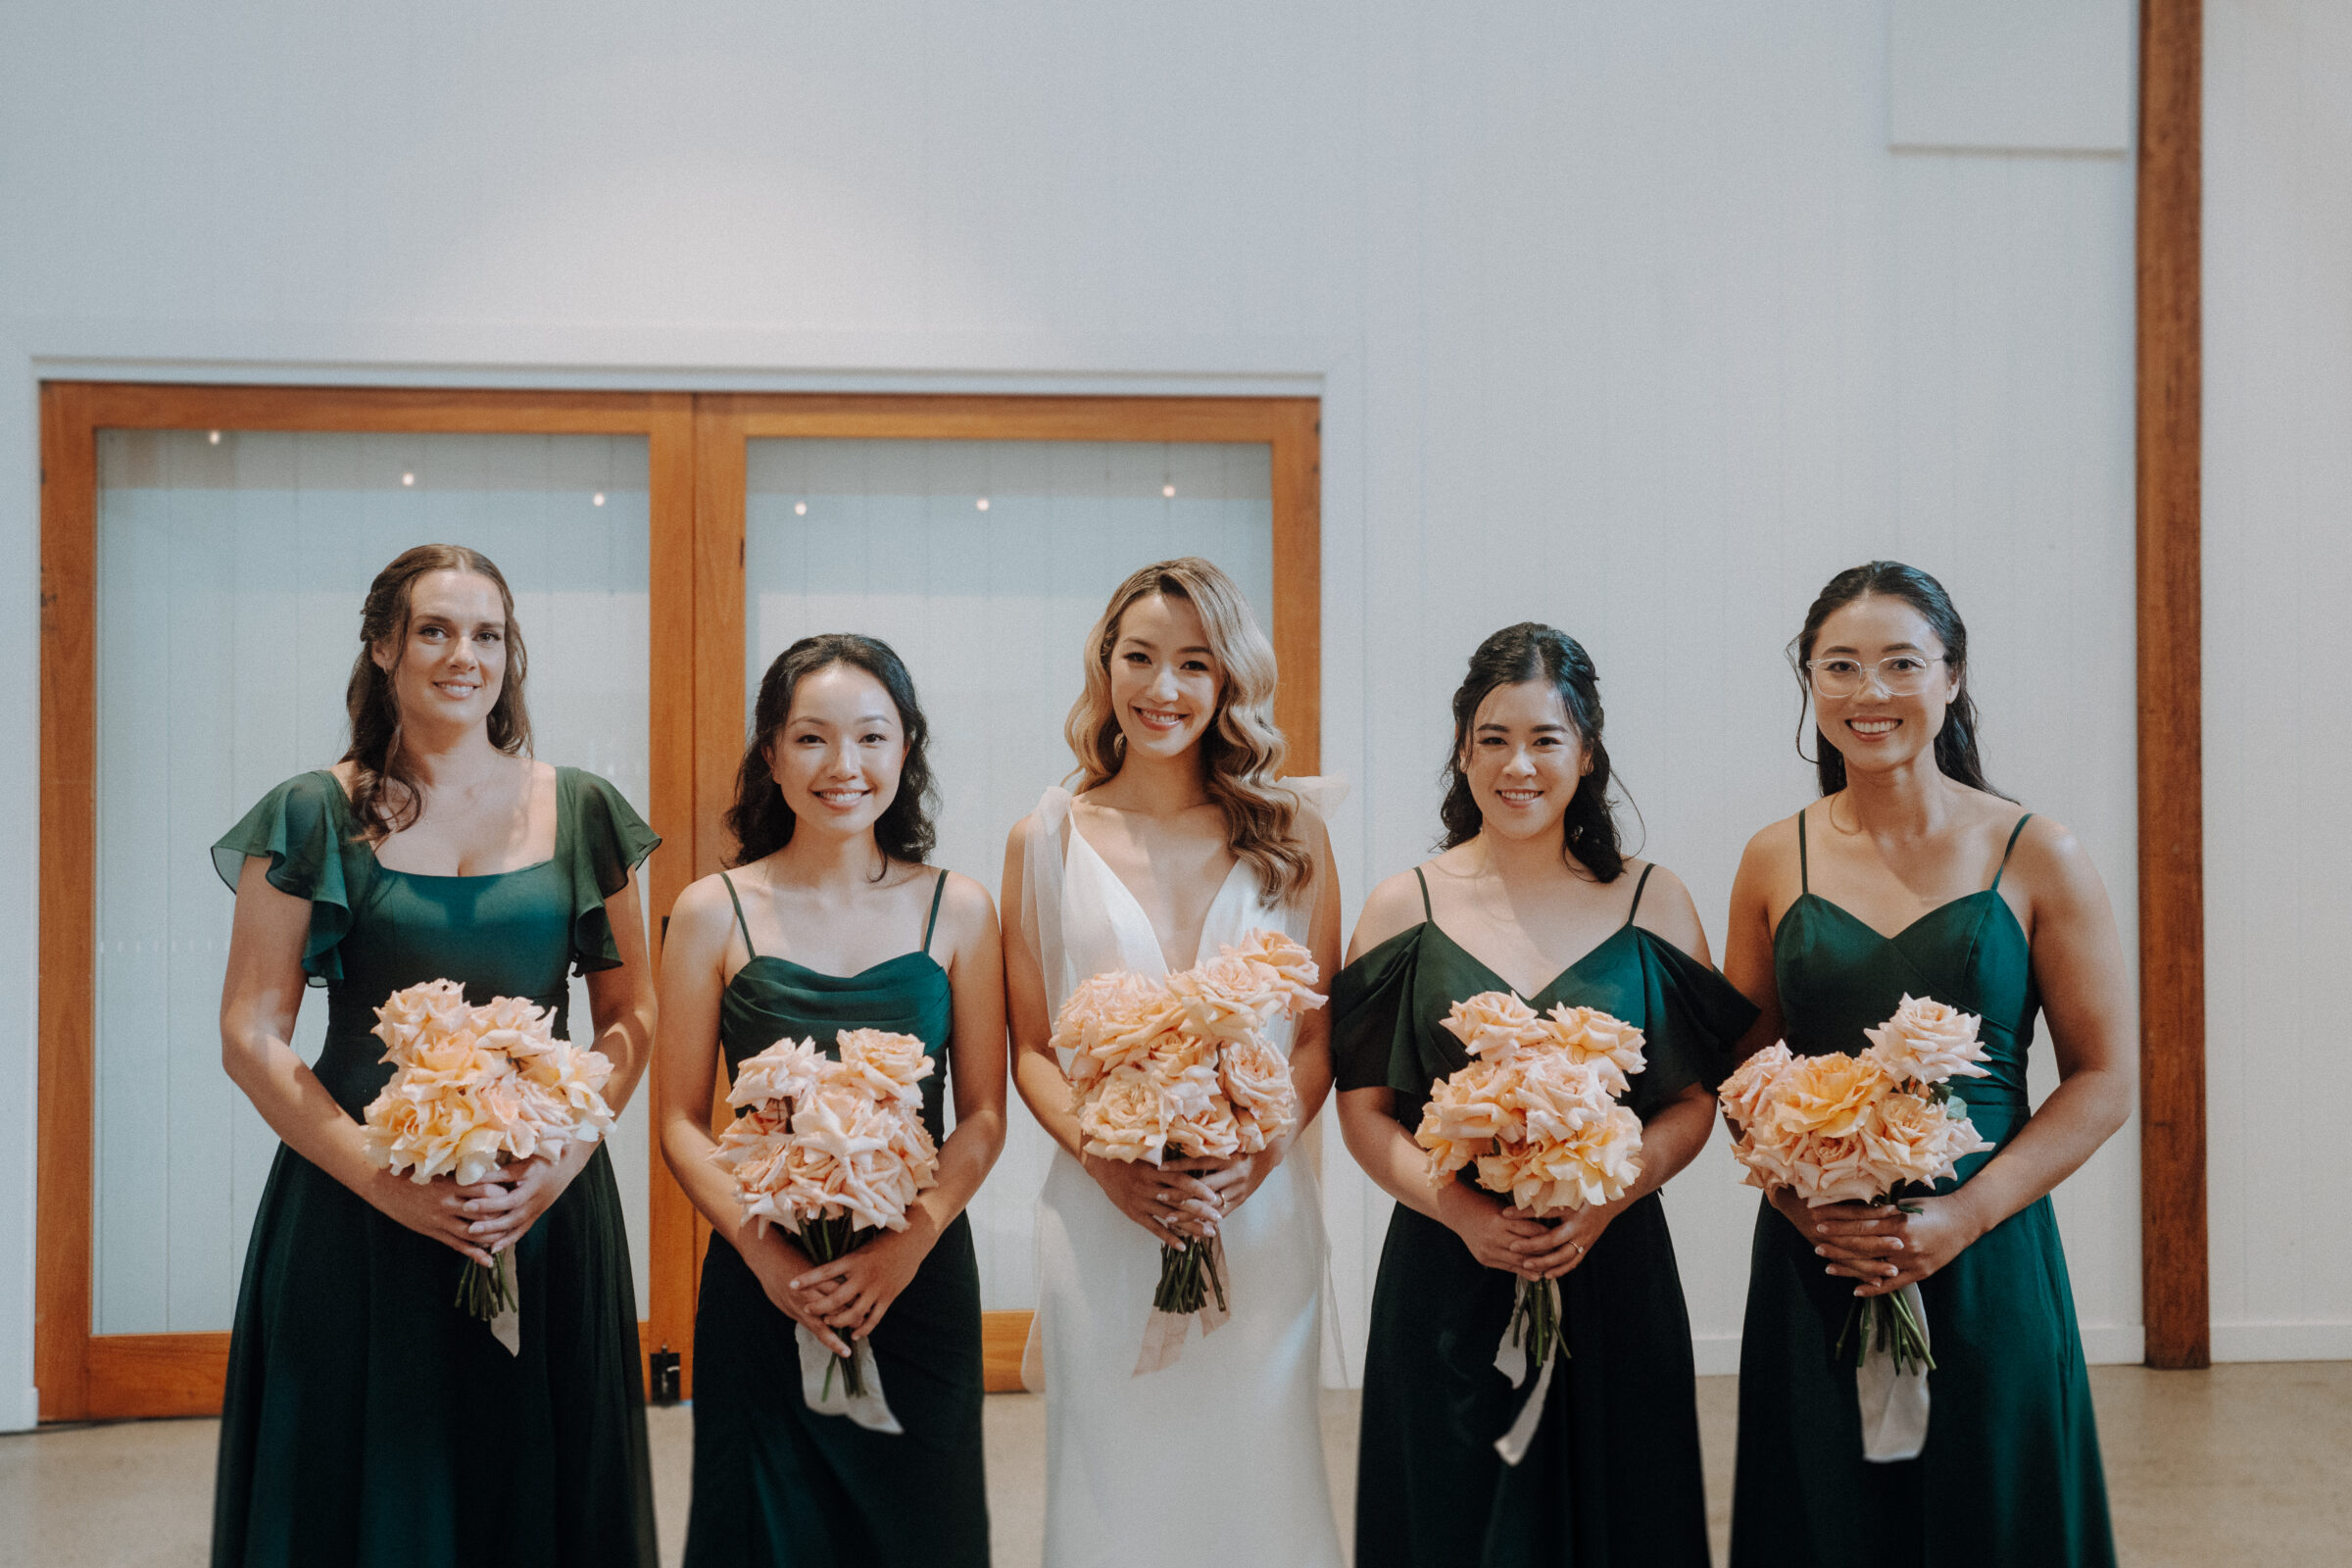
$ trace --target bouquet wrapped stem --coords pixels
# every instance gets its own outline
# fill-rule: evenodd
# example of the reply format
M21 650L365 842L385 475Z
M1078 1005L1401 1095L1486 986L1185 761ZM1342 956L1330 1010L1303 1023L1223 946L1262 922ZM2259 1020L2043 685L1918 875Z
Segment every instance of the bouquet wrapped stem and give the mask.
M1519 1346L1526 1353L1530 1365L1543 1366L1560 1346L1561 1330L1560 1302L1554 1281L1522 1279L1518 1282L1513 1309L1506 1335L1508 1342Z
M463 1267L455 1304L476 1318L488 1322L518 1305L513 1275L513 1252L509 1250L497 1252L490 1266L468 1261Z
M1916 1369L1924 1371L1936 1369L1924 1321L1914 1309L1906 1292L1854 1299L1834 1350L1841 1363L1858 1366L1877 1349L1889 1357L1898 1376ZM1914 1205L1904 1205L1905 1212L1918 1212Z
M1212 1291L1219 1311L1230 1311L1213 1242L1190 1238L1184 1242L1161 1247L1161 1275L1153 1296L1153 1310L1186 1317L1202 1310Z
M854 1217L846 1214L813 1218L804 1222L799 1237L804 1251L819 1266L834 1261L854 1250L865 1238L856 1230ZM862 1397L866 1391L858 1361L855 1353L846 1357L836 1355L834 1359L842 1374L847 1391L854 1397ZM829 1391L831 1374L828 1370L826 1386Z

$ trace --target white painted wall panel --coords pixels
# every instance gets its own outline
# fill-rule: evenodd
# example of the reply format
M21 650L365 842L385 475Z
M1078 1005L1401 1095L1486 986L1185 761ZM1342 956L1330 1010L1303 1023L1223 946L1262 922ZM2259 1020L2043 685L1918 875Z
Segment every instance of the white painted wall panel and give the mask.
M1890 153L1886 0L1495 6L1228 2L1181 8L1037 0L985 8L913 0L851 8L714 3L693 18L607 3L489 10L425 0L394 10L46 8L19 17L0 68L0 144L39 151L0 168L0 336L42 363L225 375L682 384L1321 388L1325 397L1325 764L1358 786L1334 827L1350 902L1427 848L1447 693L1471 645L1501 622L1541 614L1587 638L1602 668L1617 760L1644 816L1646 849L1689 880L1715 934L1744 837L1806 797L1782 647L1824 577L1869 555L1901 554L1942 574L1974 623L1994 777L2084 836L2131 930L2129 162ZM2093 1348L2126 1355L2137 1331L2132 1142L2127 1133L2061 1200ZM1717 1149L1668 1196L1706 1364L1729 1363L1753 1208ZM1346 1363L1361 1351L1361 1307L1383 1217L1331 1140L1335 1270ZM0 497L0 567L29 581L36 499L28 482ZM28 1170L30 1106L0 1121L0 1165ZM0 1016L0 1075L29 1073L29 1027ZM0 397L0 442L30 452L30 404ZM0 1307L0 1355L26 1364L30 1320ZM0 770L0 809L28 820L30 781ZM29 1227L0 1211L0 1253L29 1258ZM12 746L32 744L32 709L0 707ZM0 955L21 984L33 973L29 941Z
M2204 732L2210 1173L2214 1351L2219 1358L2352 1357L2352 1260L2339 1217L2352 1202L2335 1109L2352 1094L2352 1059L2334 1023L2335 984L2352 944L2352 837L2343 826L2352 760L2352 700L2324 670L2352 638L2352 535L2345 523L2352 479L2352 11L2327 0L2214 0L2206 12Z

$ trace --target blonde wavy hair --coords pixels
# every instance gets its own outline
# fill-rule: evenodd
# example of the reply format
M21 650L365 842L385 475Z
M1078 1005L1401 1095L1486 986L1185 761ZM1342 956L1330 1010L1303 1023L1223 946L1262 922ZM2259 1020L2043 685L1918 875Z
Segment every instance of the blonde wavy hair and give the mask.
M1138 600L1152 593L1189 602L1200 615L1223 679L1216 714L1200 741L1205 789L1225 814L1230 844L1239 858L1251 863L1269 900L1278 904L1298 896L1313 875L1312 855L1296 830L1299 798L1278 784L1287 745L1271 714L1278 674L1274 651L1238 587L1223 570L1203 558L1186 557L1143 566L1118 586L1089 635L1084 688L1065 721L1065 737L1078 762L1073 793L1082 794L1115 778L1123 761L1124 740L1110 697L1109 662L1125 611Z

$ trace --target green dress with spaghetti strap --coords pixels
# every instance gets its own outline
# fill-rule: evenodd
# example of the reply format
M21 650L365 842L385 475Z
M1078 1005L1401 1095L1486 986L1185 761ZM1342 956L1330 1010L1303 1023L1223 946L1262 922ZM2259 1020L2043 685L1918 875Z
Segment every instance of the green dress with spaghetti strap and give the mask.
M1852 1300L1853 1281L1828 1275L1810 1241L1766 1201L1757 1214L1742 1348L1732 1560L1736 1568L2072 1568L2115 1562L2088 1379L2053 1207L2046 1195L1996 1226L1921 1285L1935 1360L1927 1442L1917 1459L1882 1464L1864 1460L1854 1371L1833 1352ZM1962 1186L2028 1121L2027 1057L2039 1005L2027 935L1998 887L2027 816L2018 819L1990 887L1936 907L1890 937L1810 890L1803 812L1798 815L1801 891L1773 935L1775 973L1789 1050L1806 1055L1865 1049L1864 1029L1884 1023L1907 992L1980 1014L1988 1077L1954 1080L1972 1122L1994 1150L1966 1157L1937 1194Z
M983 1379L978 1270L969 1220L960 1214L940 1237L869 1338L886 1397L905 1433L890 1436L807 1408L793 1321L769 1300L757 1277L730 1243L713 1235L705 1260L695 1321L693 1494L684 1562L691 1568L788 1563L798 1568L957 1568L990 1560L982 1425ZM953 1001L949 976L928 951L946 877L940 872L919 947L851 976L836 976L756 952L732 881L722 873L750 956L721 993L720 1038L730 1081L743 1060L781 1040L809 1038L831 1055L840 1030L871 1028L916 1036L938 1066L922 1083L922 1120L935 1141L943 1142Z
M510 1354L483 1323L453 1304L465 1259L441 1243L402 1227L291 1149L280 1146L258 1206L233 1322L219 1450L212 1560L216 1568L410 1568L422 1563L507 1568L651 1568L657 1557L634 1293L621 1204L608 1151L600 1149L514 1250L520 1299L520 1353ZM305 773L275 788L212 850L217 869L233 889L248 858L267 858L270 884L313 905L301 966L327 994L328 1029L314 1074L355 1121L390 1077L372 1011L395 990L439 977L463 983L469 1001L518 995L555 1009L558 1033L567 1032L568 975L620 965L605 903L660 841L612 786L592 774L559 767L557 846L552 859L505 873L460 877L405 873L378 864L333 773Z
M1505 1466L1494 1447L1528 1396L1493 1365L1515 1297L1515 1275L1482 1266L1453 1231L1402 1204L1396 1205L1377 1273L1366 1356L1356 1494L1355 1559L1360 1568L1516 1568L1559 1564L1706 1568L1708 1545L1690 1327L1661 1195L1653 1193L1621 1212L1563 1284L1566 1358L1558 1363L1533 1444L1518 1467ZM1332 994L1337 1087L1390 1089L1396 1120L1409 1132L1418 1126L1433 1084L1470 1059L1441 1023L1455 1001L1509 987L1430 918L1424 880L1425 921L1364 954L1336 977ZM1644 1030L1646 1068L1633 1078L1626 1103L1646 1120L1691 1085L1716 1086L1756 1010L1715 971L1632 920L1528 1000L1539 1010L1558 1003L1599 1008Z

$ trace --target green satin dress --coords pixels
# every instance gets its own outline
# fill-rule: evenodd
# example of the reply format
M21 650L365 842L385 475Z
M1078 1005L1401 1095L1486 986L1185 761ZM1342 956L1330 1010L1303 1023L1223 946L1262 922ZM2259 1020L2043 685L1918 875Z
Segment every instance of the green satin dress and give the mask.
M1518 1467L1504 1466L1494 1446L1529 1396L1493 1367L1515 1297L1515 1276L1480 1265L1453 1231L1400 1203L1394 1210L1375 1286L1365 1364L1356 1494L1355 1559L1360 1568L1706 1567L1709 1553L1689 1321L1661 1196L1653 1193L1620 1213L1562 1286L1567 1358L1558 1363L1533 1445ZM1366 953L1337 976L1331 993L1338 1089L1390 1088L1397 1122L1417 1128L1434 1082L1468 1063L1459 1040L1440 1026L1454 1002L1509 986L1430 919L1424 881L1425 921ZM1644 1030L1646 1068L1634 1077L1625 1102L1646 1120L1692 1084L1717 1085L1756 1009L1713 970L1631 920L1528 1000L1539 1010L1556 1004L1596 1007Z
M1811 1242L1767 1202L1758 1209L1742 1348L1732 1555L1735 1568L2070 1568L2115 1563L2090 1391L2055 1212L2045 1196L1991 1230L1921 1285L1935 1360L1927 1443L1918 1459L1883 1464L1864 1461L1854 1371L1833 1354L1852 1299L1853 1281L1827 1275ZM1809 1054L1865 1050L1864 1031L1893 1015L1905 992L1979 1013L1990 1076L1953 1080L1973 1123L1995 1150L1967 1157L1938 1193L1961 1186L2028 1120L2027 1059L2039 1004L2026 933L1997 887L2026 817L2019 818L1991 887L1938 906L1889 938L1809 889L1804 813L1798 815L1801 891L1774 933L1775 973L1789 1050Z
M281 1145L258 1207L235 1311L220 1430L212 1560L216 1568L412 1568L424 1563L491 1568L652 1568L657 1556L634 1293L620 1199L603 1148L514 1249L520 1302L520 1354L509 1354L484 1323L453 1305L465 1260L443 1244L401 1227L302 1156ZM302 962L311 984L326 988L329 1028L314 1073L355 1121L391 1076L371 1012L395 990L439 977L463 983L469 1001L519 995L556 1009L558 1033L567 1031L568 975L620 964L605 904L660 841L613 787L594 775L560 767L555 858L512 872L464 877L410 874L379 865L331 772L305 773L273 789L212 850L217 869L233 888L248 857L268 857L270 885L313 904Z
M888 1436L807 1408L793 1321L774 1306L737 1250L713 1235L705 1259L696 1316L693 1494L684 1561L691 1568L790 1564L797 1568L956 1568L988 1563L990 1544L983 1452L980 1291L970 1224L961 1214L946 1229L870 1337L884 1395L905 1433ZM922 1039L937 1068L923 1082L922 1121L942 1143L953 1008L949 976L928 951L945 878L941 872L919 947L852 976L835 976L756 952L736 902L749 958L721 994L720 1035L730 1080L744 1059L784 1039L810 1039L831 1055L840 1030L874 1027Z

